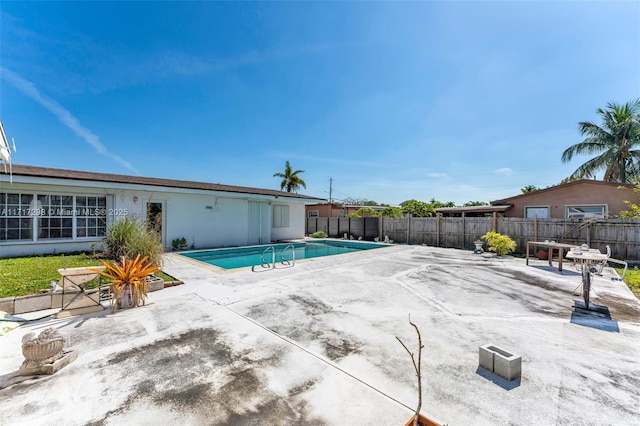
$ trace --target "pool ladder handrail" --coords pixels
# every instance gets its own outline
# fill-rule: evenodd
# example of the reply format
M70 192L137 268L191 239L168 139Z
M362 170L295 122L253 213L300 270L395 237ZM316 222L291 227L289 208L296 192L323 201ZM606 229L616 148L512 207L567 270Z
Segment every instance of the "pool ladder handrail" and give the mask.
M261 263L261 267L268 270L276 268L276 263L275 259L276 251L275 246L270 245L262 252L260 257ZM292 244L287 244L279 253L280 259L280 263L289 267L295 266L295 246ZM284 257L284 252L291 247L292 253L292 260L290 261ZM271 253L271 262L267 262L265 259L265 255L269 252ZM252 271L256 272L255 268L257 265L252 265Z
M273 246L268 246L261 254L260 256L261 264L260 266L265 269L275 269L275 247ZM271 253L271 263L265 261L265 254L270 251ZM252 271L255 272L255 265L252 266Z
M295 247L293 244L289 244L283 248L280 252L280 256L281 262L284 265L288 265L286 266L291 267L295 266ZM292 260L290 261L284 257L284 252L291 247L292 256Z

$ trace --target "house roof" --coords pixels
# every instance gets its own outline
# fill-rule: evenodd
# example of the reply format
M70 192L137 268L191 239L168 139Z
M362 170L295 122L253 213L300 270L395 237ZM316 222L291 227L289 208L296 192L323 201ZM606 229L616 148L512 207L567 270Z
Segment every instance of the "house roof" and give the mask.
M513 204L515 200L519 200L530 196L534 194L536 195L564 189L572 186L589 184L590 185L598 185L607 186L615 189L619 187L634 188L635 185L631 184L626 184L614 182L608 182L597 180L582 179L538 190L498 200L492 201L491 205L502 205Z
M226 185L214 183L146 177L81 171L64 169L50 168L13 164L13 173L14 179L18 176L25 176L99 182L120 183L127 184L157 186L174 188L204 190L226 192L261 195L275 196L285 198L292 198L303 199L316 202L324 199L315 197L275 190L249 187Z
M450 214L465 213L484 213L503 212L512 207L511 205L485 205L481 206L454 207L440 208L435 208L436 213Z

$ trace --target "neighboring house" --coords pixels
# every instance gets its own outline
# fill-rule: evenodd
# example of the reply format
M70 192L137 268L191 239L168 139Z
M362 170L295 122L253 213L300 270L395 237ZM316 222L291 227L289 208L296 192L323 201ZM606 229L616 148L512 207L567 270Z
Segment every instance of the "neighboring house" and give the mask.
M532 218L536 216L540 219L552 218L569 219L613 218L618 216L620 212L628 208L624 201L637 199L637 194L632 191L634 185L583 179L499 200L493 201L490 206L485 206L461 208L449 208L435 209L444 215L463 215L468 216L489 213L501 213L506 217Z
M319 198L274 190L207 183L57 169L18 165L13 165L13 184L7 174L0 173L0 257L82 251L90 250L102 241L110 224L124 216L154 221L160 231L163 244L169 248L173 239L185 237L189 246L200 248L262 244L280 240L303 238L305 231L305 204L325 201Z
M386 207L380 206L373 206L351 205L336 203L320 203L318 204L309 204L305 206L306 213L306 217L310 218L317 217L345 217L349 214L357 211L362 208L370 208L377 211L383 210Z

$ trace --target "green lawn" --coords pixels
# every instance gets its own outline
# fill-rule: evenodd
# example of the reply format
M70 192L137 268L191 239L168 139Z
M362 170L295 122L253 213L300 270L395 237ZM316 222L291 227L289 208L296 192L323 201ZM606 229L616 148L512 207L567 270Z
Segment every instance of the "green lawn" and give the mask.
M102 266L101 260L87 254L78 255L55 255L49 256L0 259L0 298L39 293L41 289L49 290L51 281L57 281L61 278L57 270L63 268L68 268L92 266ZM166 274L159 272L154 274L167 281L175 280Z
M640 270L637 266L632 269L628 269L625 276L624 280L627 285L636 296L640 300ZM623 269L616 268L616 270L621 277L622 275Z

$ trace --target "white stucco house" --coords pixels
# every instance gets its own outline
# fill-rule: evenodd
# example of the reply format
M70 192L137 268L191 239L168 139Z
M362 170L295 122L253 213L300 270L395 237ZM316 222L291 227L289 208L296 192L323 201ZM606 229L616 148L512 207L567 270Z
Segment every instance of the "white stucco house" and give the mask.
M305 204L317 203L325 200L309 196L275 190L188 181L110 174L19 165L13 165L13 183L8 175L0 171L0 257L87 251L99 246L110 224L124 216L154 221L159 228L164 246L170 248L173 239L186 238L188 247L193 245L196 249L261 244L282 240L303 238L305 230Z

